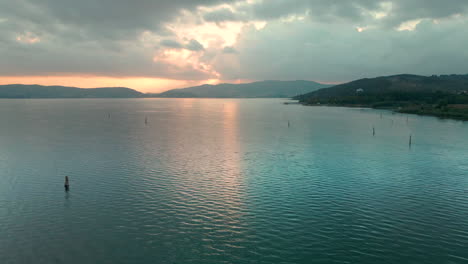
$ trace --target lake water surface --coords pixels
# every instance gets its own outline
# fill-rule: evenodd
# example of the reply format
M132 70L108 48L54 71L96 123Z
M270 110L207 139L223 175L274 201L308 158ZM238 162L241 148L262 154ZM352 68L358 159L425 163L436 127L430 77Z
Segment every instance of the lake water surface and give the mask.
M304 263L468 263L468 122L446 120L365 109L314 107L282 104L285 100L269 99L72 99L36 100L0 100L0 263ZM66 175L70 177L70 192L64 192L63 182ZM411 134L412 146L408 145Z

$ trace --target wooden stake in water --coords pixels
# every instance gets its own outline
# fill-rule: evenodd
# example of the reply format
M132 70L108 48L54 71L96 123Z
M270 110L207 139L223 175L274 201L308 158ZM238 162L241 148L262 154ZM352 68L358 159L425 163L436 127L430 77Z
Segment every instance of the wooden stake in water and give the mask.
M412 141L412 136L410 133L409 142L409 146L411 149Z
M69 180L68 176L65 176L65 181L64 186L66 191L68 192L69 190Z
M372 130L373 128L373 136L375 136L375 128L373 126Z
M288 119L288 127L290 127L290 121Z

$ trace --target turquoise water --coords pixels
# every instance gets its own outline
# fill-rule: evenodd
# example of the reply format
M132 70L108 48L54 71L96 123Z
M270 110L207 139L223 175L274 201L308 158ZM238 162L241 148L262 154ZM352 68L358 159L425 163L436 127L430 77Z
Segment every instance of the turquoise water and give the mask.
M38 100L0 100L0 263L468 263L468 123L365 109L314 107L281 104L285 100L267 99L75 99ZM70 176L71 190L66 194L63 187L64 175ZM412 138L411 149L408 143L410 134ZM372 126L377 133L372 137Z

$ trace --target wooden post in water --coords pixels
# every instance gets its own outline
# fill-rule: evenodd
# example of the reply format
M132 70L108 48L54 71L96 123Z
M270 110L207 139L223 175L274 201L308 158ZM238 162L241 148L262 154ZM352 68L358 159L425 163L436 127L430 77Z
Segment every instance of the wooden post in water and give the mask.
M409 146L411 149L412 141L412 136L410 133L409 142Z
M373 136L375 136L375 128L373 126L372 130L373 128Z
M288 127L290 127L290 121L288 119Z
M64 186L66 191L69 191L69 180L68 176L65 176L65 182Z

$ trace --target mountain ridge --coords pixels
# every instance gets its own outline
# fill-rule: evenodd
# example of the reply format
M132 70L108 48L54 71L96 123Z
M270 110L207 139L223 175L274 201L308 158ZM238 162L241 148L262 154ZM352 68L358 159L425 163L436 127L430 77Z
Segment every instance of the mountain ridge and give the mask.
M330 85L318 83L319 82L301 80L287 81L266 80L255 82L238 84L224 83L214 85L210 84L205 84L197 86L170 90L157 94L151 94L152 97L173 98L245 98L289 98L301 94L330 86Z
M256 82L239 84L225 83L213 85L211 84L205 84L191 87L169 90L162 93L142 93L133 89L124 87L112 87L82 88L56 85L48 86L33 84L14 84L0 85L0 98L185 98L189 97L198 98L287 98L322 88L329 87L330 85L305 80L285 81L267 80Z
M110 87L88 88L83 88L64 86L56 86L58 85L51 86L19 84L10 84L6 85L0 85L0 98L139 98L144 96L144 94L132 89L124 87Z

